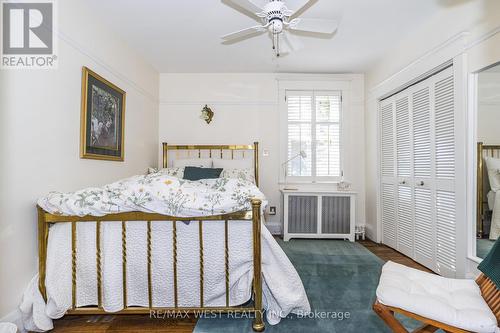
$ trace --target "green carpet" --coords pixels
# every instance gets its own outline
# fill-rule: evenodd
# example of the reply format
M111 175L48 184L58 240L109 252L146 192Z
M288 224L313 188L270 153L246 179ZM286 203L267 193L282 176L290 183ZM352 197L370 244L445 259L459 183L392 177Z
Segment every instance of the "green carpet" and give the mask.
M357 332L391 332L371 309L373 303L383 261L370 252L360 244L337 240L294 240L288 242L278 241L280 245L288 256L300 275L310 302L313 311L341 312L350 314L349 319L305 319L290 315L277 325L272 326L266 323L266 332L328 332L332 333ZM212 319L199 319L194 331L198 333L241 332L253 332L250 319L232 318L223 317ZM410 320L404 320L405 325L412 329L418 326L417 322Z

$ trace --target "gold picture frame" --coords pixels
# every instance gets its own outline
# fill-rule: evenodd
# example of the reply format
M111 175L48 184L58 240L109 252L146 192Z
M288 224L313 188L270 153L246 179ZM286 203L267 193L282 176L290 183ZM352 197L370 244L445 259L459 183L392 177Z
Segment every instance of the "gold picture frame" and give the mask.
M82 98L81 102L80 157L86 159L106 160L115 161L124 161L124 142L125 114L126 92L96 73L84 66L82 72Z

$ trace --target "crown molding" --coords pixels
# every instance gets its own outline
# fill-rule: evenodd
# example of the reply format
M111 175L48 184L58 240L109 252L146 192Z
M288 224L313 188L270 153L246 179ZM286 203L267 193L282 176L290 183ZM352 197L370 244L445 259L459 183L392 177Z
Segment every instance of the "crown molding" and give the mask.
M209 101L203 100L160 100L160 106L198 106L203 107L205 104L213 106L278 106L278 102L268 101L225 101L213 100Z
M455 35L427 52L384 80L375 85L369 90L370 94L381 95L379 96L390 94L393 90L398 88L391 89L382 93L377 94L377 90L383 90L384 87L395 82L400 81L399 77L412 72L415 67L424 63L429 59L440 54L447 53L444 57L448 59L448 60L461 53L466 49L466 39L469 35L469 33L464 31ZM423 72L431 70L436 67L433 65ZM406 79L404 82L414 79L414 77Z
M494 36L500 32L500 25L499 25L471 41L466 41L470 34L468 31L463 31L451 37L408 64L403 68L372 87L369 92L374 98L378 98L377 95L384 95L388 93L378 94L378 90L382 90L383 87L397 80L401 76L408 72L410 72L416 67L434 57L444 53L449 54L448 59L452 59L453 57L465 52Z
M123 82L140 94L141 94L152 102L154 103L158 103L158 98L145 89L139 84L135 81L112 66L96 55L88 48L79 43L68 35L61 31L57 29L56 33L61 40L78 52L83 55L87 57L119 80Z

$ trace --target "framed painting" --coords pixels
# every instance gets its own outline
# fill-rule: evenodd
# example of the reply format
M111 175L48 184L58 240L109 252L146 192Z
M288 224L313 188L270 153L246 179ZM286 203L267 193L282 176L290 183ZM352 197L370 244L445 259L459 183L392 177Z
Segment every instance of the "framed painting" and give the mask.
M124 161L124 123L126 92L86 67L83 67L82 76L82 94L81 117L81 158L118 161Z

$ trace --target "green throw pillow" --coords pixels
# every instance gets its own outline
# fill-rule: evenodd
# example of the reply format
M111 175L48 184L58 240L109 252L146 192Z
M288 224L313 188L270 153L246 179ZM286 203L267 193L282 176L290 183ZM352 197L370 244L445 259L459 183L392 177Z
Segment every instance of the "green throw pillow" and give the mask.
M208 179L219 178L221 173L223 169L221 168L208 168L194 167L186 166L184 170L183 180L184 179L191 180L191 181L203 179Z
M500 238L496 240L496 241L486 257L483 261L479 264L478 269L485 275L495 284L497 288L500 288Z

